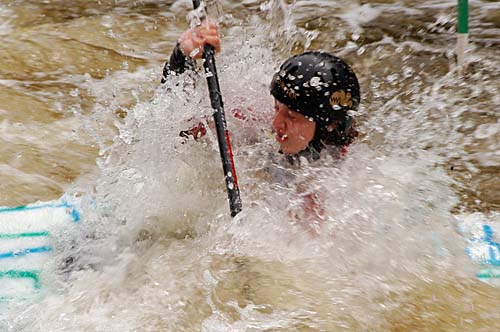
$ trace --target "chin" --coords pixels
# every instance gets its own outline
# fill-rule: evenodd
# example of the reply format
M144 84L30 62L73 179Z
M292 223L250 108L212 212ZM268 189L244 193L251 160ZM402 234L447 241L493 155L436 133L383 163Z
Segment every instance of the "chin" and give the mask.
M281 147L280 151L284 153L284 154L291 155L295 154L300 152L302 150L297 151L297 149L292 149L284 147Z

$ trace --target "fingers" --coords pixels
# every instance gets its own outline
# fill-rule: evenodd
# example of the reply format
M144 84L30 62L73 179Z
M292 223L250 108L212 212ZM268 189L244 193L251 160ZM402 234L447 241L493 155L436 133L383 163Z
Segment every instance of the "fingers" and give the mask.
M196 48L201 48L205 43L206 38L203 35L193 34L191 38L191 41L195 49Z
M216 52L220 52L221 48L221 41L219 36L218 25L215 19L209 18L204 20L201 25L192 30L188 30L182 34L179 40L183 53L187 56L189 56L195 59L200 59L202 56L204 44L210 44L215 48Z
M215 48L216 52L220 52L221 48L220 44L221 42L219 37L217 36L207 36L204 43L212 45Z
M194 31L195 34L199 36L208 37L217 37L219 34L218 27L216 26L210 26L204 25L202 24L201 26L197 27Z
M212 18L208 18L203 21L201 25L195 28L194 33L198 39L197 42L200 42L200 48L205 44L209 44L213 46L218 53L221 49L221 42L219 34L218 25L217 21Z
M186 30L181 36L179 40L180 45L181 49L184 54L185 55L193 58L197 58L195 53L201 53L195 51L199 49L199 48L202 41L199 37L195 36L195 34L190 30Z

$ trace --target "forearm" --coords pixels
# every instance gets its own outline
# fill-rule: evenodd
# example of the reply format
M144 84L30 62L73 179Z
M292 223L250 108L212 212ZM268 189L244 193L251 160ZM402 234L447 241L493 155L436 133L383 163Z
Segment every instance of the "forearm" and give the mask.
M167 77L172 74L180 74L188 70L193 70L195 67L195 61L183 53L179 43L177 43L170 57L169 61L165 63L163 70L163 74L162 78L161 83L165 82Z

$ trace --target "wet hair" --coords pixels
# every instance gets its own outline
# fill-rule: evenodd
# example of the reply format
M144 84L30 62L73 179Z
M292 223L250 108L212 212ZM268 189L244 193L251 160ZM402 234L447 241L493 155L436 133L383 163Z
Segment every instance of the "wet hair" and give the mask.
M335 146L344 147L349 145L358 137L359 133L356 127L356 121L351 118L348 121L347 128L340 124L336 125L335 127L330 130L328 127L322 127L318 126L315 133L310 145L319 152L326 146Z

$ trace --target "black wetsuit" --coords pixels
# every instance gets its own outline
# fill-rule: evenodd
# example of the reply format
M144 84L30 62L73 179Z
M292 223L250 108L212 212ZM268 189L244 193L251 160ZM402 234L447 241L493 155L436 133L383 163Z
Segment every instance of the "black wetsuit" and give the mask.
M180 47L180 43L177 43L170 57L169 61L166 62L163 69L163 74L162 78L161 83L165 83L168 76L172 74L180 74L188 70L194 70L196 65L195 61L191 58L184 55Z

